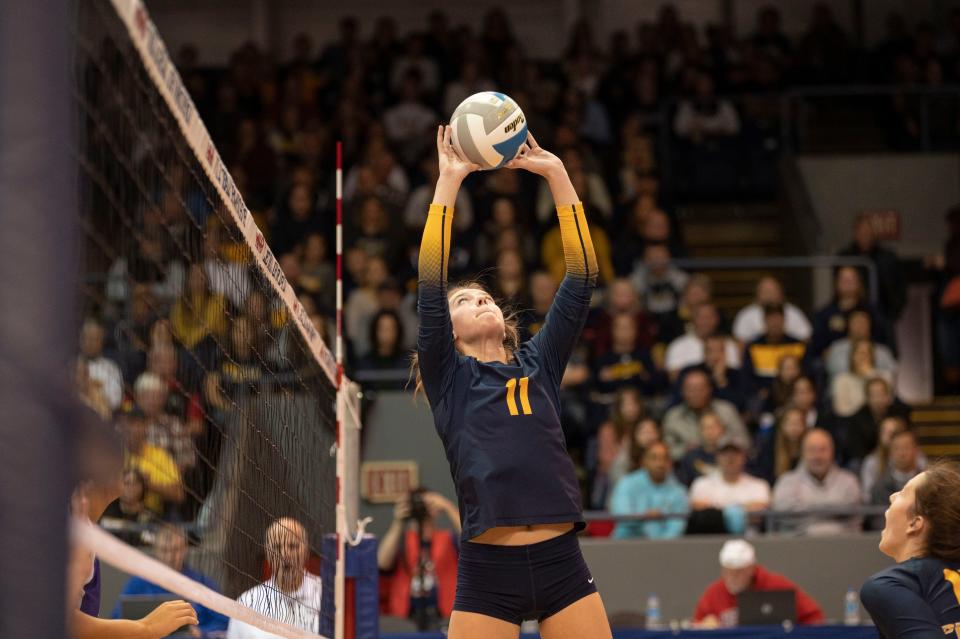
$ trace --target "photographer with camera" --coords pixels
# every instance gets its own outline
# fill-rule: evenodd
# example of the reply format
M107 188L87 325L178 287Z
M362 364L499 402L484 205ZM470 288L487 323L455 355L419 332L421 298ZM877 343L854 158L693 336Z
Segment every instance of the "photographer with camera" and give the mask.
M393 521L378 548L378 563L384 583L382 610L384 614L413 619L420 630L436 628L441 618L449 618L453 607L457 577L458 541L460 530L460 519L457 507L449 500L437 493L418 488L396 502ZM437 527L438 516L445 514L455 532Z

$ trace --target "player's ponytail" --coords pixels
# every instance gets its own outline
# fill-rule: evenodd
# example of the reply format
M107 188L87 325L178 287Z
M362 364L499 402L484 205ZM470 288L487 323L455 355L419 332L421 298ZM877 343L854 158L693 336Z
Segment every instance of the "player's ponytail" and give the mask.
M930 529L926 540L926 554L947 562L960 563L960 464L949 461L938 461L924 472L924 480L918 483L915 493L915 513L923 517Z
M503 344L509 360L520 346L519 322L518 318L519 314L517 310L501 307L504 314L504 322L505 334ZM422 377L419 364L419 356L417 352L413 351L410 358L411 362L408 379L407 388L414 383L414 401L423 389ZM465 281L452 286L447 291L448 298L459 290L467 288L476 289L489 293L485 286L479 282L473 281Z

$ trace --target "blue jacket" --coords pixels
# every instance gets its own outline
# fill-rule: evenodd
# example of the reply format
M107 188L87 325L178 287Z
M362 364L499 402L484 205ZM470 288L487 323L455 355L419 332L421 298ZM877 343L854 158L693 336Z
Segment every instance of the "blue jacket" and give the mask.
M613 514L641 514L654 509L664 513L687 513L689 508L686 489L671 475L661 484L654 484L645 470L638 470L623 477L617 484L611 498L610 509ZM686 518L673 518L669 519L642 522L619 522L612 533L614 538L642 537L660 539L677 537L683 534L686 524Z
M220 631L226 631L228 624L228 618L199 604L193 603L192 604L197 613L199 623L198 627L205 638L209 632ZM123 588L121 595L164 595L175 594L139 577L132 577ZM184 566L182 574L194 581L198 582L214 591L219 592L217 585L212 579L188 567ZM121 605L119 601L114 608L111 616L116 619L121 617Z

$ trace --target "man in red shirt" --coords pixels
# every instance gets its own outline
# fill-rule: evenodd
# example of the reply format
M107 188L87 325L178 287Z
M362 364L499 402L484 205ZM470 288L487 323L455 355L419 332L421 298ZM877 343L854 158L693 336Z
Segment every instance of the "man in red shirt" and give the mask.
M796 598L797 622L802 625L822 623L824 616L818 604L798 586L785 577L766 569L757 563L754 547L743 539L728 540L720 551L721 577L707 587L697 604L694 615L694 623L699 627L709 628L722 627L734 627L738 625L737 594L746 591L794 590Z

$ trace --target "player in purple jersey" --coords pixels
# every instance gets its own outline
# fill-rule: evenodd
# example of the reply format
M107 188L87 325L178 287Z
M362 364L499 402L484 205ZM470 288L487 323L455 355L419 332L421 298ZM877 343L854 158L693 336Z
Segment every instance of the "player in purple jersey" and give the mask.
M945 637L960 637L960 465L954 462L939 462L909 481L901 491L891 496L879 549L897 561L896 565L877 574L866 581L861 590L861 599L884 639L941 639Z

